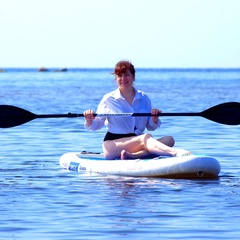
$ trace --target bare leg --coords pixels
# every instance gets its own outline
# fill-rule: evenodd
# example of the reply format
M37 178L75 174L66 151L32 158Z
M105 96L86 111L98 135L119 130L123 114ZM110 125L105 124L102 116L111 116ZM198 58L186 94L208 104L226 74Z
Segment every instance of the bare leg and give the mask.
M121 153L121 159L123 160L128 159L132 159L143 158L149 156L150 154L147 150L143 150L138 152L132 153L125 151L127 150L122 150Z
M159 141L155 139L154 139L151 135L146 137L145 144L146 149L152 154L164 155L175 156L176 156L177 152L175 149L170 147Z
M145 149L144 138L145 135L140 135L138 136L128 137L114 140L110 141L106 141L103 143L103 147L104 155L106 159L114 159L122 157L124 159L129 158L142 158L147 156L150 154L146 148ZM122 152L122 156L121 155Z
M151 154L146 149L144 143L144 135L139 135L141 136L138 136L123 138L110 141L105 141L103 144L104 155L106 159L114 159L118 158L125 159L131 159L142 158L147 156Z
M149 134L142 134L144 135L137 136L118 139L117 140L107 141L104 142L103 145L104 154L106 159L115 159L120 157L127 158L125 157L139 158L144 157L150 154L164 155L171 156L177 156L187 154L191 154L191 153L185 150L180 149L172 148L159 141L155 139ZM121 155L122 152L122 157Z
M160 142L152 137L148 137L146 140L145 145L146 143L146 148L149 152L153 154L164 155L176 156L189 155L192 153L188 151L183 149L172 148Z
M121 154L121 158L122 160L127 159L132 159L148 157L150 155L152 155L147 151L145 150L134 153L131 153L124 150L122 150ZM175 143L175 141L173 137L171 136L165 136L156 140L170 147L173 147Z
M173 137L171 136L165 136L161 138L156 139L158 140L158 141L170 147L173 147L175 143L175 141Z

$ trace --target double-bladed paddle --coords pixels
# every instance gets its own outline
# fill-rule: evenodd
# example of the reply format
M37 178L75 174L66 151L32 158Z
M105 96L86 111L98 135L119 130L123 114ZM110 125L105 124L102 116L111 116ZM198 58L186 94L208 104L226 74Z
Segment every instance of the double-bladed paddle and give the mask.
M212 107L201 112L193 113L161 113L157 115L160 116L198 116L203 117L212 121L223 124L232 125L240 125L240 102L226 102L228 103L223 103ZM0 128L8 128L20 125L35 119L38 118L67 118L84 117L83 114L70 113L66 114L35 114L30 112L26 110L15 106L7 105L0 105ZM154 116L150 113L118 113L114 114L96 114L93 116L111 117L109 116L116 117L125 117L129 116L133 117L150 116Z

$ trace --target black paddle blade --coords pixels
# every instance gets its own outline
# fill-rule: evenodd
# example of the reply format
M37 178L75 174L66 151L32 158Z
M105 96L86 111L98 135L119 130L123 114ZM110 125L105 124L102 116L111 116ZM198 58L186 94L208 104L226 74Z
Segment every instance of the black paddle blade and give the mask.
M30 121L36 118L36 115L28 111L21 108L15 106L5 105L0 105L0 128L8 128L20 125Z
M239 125L240 123L240 103L238 102L228 102L226 103L220 104L210 108L200 113L201 116L218 123L230 125Z

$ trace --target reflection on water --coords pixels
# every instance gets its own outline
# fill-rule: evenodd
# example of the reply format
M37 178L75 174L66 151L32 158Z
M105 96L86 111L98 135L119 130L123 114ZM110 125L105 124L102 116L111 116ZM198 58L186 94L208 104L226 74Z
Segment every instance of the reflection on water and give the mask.
M95 133L86 131L83 127L83 119L37 119L23 125L13 128L0 129L1 133L0 199L1 212L0 219L0 239L41 239L119 239L123 237L130 239L204 239L238 239L240 231L239 223L240 211L239 199L240 171L239 126L221 125L200 117L164 117L162 127L154 132L153 136L173 135L176 140L176 146L188 149L194 153L209 155L218 158L222 168L219 180L181 180L146 178L131 178L71 172L61 169L58 162L61 155L66 152L83 150L101 152L101 145L105 130L103 129ZM115 88L110 70L71 71L63 73L37 73L32 71L18 72L10 71L0 74L0 104L8 104L18 106L37 114L46 114L76 112L81 113L88 108L95 109L103 94ZM198 112L223 102L240 100L239 90L240 80L238 70L191 70L156 70L142 69L137 72L136 87L145 91L151 98L154 106L162 109L166 112Z

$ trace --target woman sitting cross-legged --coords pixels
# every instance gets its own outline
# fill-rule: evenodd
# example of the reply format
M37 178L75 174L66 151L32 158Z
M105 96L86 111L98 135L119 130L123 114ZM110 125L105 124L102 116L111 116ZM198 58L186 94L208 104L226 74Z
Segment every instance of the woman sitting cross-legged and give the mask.
M105 136L103 144L103 151L106 159L115 159L119 158L124 159L129 159L144 158L153 155L158 155L179 156L192 154L188 151L183 149L173 148L174 144L174 140L172 136L167 136L157 139L153 138L152 134L144 133L145 129L152 131L159 127L161 123L157 114L161 113L161 110L151 107L151 102L149 98L145 93L134 88L133 84L135 80L135 67L128 61L121 61L116 64L114 71L115 78L118 88L114 91L107 94L103 97L98 106L97 113L115 113L139 113L148 112L157 116L141 117L125 117L118 116L102 117L94 117L94 110L88 110L84 111L85 122L84 124L85 128L93 131L101 129L105 124L108 130Z

